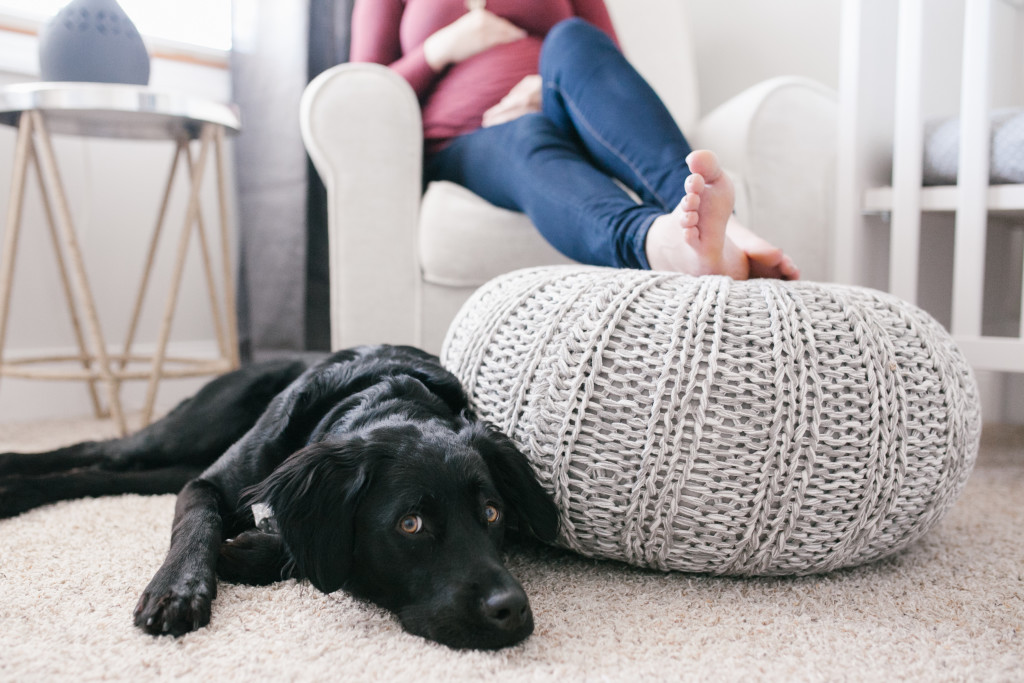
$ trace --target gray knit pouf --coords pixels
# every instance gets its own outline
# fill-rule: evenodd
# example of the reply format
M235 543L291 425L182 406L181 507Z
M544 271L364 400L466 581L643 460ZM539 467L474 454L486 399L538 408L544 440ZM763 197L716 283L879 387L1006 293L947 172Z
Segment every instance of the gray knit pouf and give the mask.
M976 458L981 425L978 391L969 367L947 333L926 313L889 295L862 288L762 280L736 282L724 277L695 278L671 274L568 266L517 271L489 282L468 301L450 327L442 357L446 366L462 380L479 415L510 436L526 454L561 511L561 544L585 555L660 569L742 575L806 574L855 565L887 556L919 538L943 516L962 490Z

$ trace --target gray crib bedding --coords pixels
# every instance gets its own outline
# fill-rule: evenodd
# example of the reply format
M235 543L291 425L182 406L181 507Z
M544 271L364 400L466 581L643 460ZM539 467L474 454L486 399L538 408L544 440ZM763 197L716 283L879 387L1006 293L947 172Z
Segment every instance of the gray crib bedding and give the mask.
M991 113L990 150L990 184L1024 184L1024 108L1005 108L995 110ZM957 179L959 148L959 117L947 117L927 122L924 129L923 185L954 185Z

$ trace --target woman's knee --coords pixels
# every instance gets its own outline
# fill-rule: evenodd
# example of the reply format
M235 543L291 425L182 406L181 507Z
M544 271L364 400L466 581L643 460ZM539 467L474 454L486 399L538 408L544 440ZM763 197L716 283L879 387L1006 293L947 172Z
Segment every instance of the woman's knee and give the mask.
M571 17L558 22L555 26L550 29L547 35L547 40L558 42L564 40L576 41L589 38L594 31L600 33L600 30L580 17Z
M545 38L540 58L540 71L547 81L550 76L554 77L554 70L575 62L592 65L592 60L606 50L619 51L611 38L600 29L580 18L574 17L559 22L549 31Z
M578 17L573 17L558 22L546 35L545 42L557 47L565 46L575 48L593 41L601 42L609 40L607 35L597 27Z

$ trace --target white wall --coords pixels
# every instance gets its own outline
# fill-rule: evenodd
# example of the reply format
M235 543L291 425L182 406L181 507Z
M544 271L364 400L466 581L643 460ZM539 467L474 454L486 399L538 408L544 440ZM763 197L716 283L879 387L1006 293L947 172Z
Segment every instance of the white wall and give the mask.
M88 275L108 345L119 348L124 339L147 248L174 153L174 143L83 139L56 136L54 145L84 255ZM72 353L74 343L65 300L58 278L34 172L29 178L17 259L5 354L9 357L43 352ZM0 421L89 414L91 409L83 383L3 379L0 383ZM171 336L173 351L211 356L216 350L210 306L194 238ZM156 340L172 260L184 218L188 180L181 174L172 197L155 272L135 345L140 352L152 348ZM219 101L230 100L230 81L227 69L153 59L150 84L153 88L182 92ZM0 31L0 85L37 80L37 49L34 37ZM16 132L9 126L0 126L0 225L5 230ZM158 407L167 408L196 389L202 380L166 380L158 395ZM215 183L209 166L202 199L208 234L217 226ZM128 410L140 408L145 386L140 381L126 384L123 399ZM230 172L232 155L229 148L225 157Z
M701 105L704 114L746 88L766 79L784 75L804 76L818 81L834 89L838 86L840 0L684 0L689 14L697 51Z

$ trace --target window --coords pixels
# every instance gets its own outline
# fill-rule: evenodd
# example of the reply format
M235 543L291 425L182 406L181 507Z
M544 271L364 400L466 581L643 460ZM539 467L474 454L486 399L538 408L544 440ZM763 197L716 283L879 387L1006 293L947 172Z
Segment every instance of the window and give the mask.
M223 52L231 49L231 0L118 0L120 4L144 37L181 46ZM70 0L0 0L0 16L7 15L43 24Z

